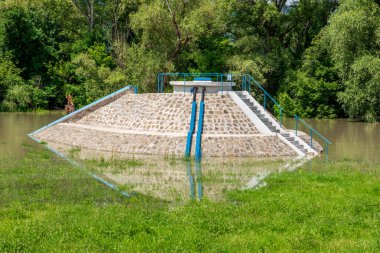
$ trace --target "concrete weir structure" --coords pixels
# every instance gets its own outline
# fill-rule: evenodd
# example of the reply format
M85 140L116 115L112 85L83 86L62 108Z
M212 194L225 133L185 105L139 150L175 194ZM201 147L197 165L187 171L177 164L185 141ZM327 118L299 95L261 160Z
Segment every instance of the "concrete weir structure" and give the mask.
M131 87L127 87L40 129L30 135L34 138L48 143L50 142L99 151L133 154L184 156L190 125L190 119L192 110L193 95L186 86L184 92L179 92L181 87L174 87L175 93L157 93L135 94ZM205 94L204 101L205 106L201 139L202 157L269 157L311 155L318 154L315 150L291 131L286 130L246 91L235 92L230 88L236 84L225 82L228 89L217 83ZM195 143L195 138L193 138L191 155L194 155ZM198 110L195 120L198 122L200 116ZM198 134L198 127L194 128L194 136ZM201 98L198 94L195 99L199 103ZM208 87L212 86L212 82L208 82ZM181 86L181 81L176 83ZM198 87L203 87L198 82Z

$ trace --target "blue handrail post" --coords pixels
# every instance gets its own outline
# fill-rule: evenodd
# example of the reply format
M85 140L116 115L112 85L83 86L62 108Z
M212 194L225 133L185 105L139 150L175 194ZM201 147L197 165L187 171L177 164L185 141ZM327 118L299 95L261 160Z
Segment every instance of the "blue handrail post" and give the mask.
M325 159L327 163L328 160L328 145L329 145L326 141L325 144L326 142L325 147L325 156L326 158Z
M264 91L264 110L266 110L266 93Z
M295 115L295 132L296 136L298 136L298 132L297 134L298 130L298 117L299 116Z
M230 79L230 89L232 92L232 75L229 74L227 78L227 82L228 80L229 77Z
M221 83L220 81L221 85L221 92L223 95L223 74L221 74Z
M185 90L186 78L186 74L184 74L184 82L183 91L185 95Z
M251 83L249 82L251 82L249 78L248 81L248 92L251 93Z
M282 118L283 120L282 108L280 108L280 128L282 128Z
M163 73L161 73L159 79L159 93L162 93L164 89L164 77Z
M157 93L159 93L159 79L160 73L158 73L157 78Z

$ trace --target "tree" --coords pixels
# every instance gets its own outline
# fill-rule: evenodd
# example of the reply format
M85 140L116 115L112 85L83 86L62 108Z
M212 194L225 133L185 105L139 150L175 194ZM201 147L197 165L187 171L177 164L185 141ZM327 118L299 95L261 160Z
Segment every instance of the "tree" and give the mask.
M344 109L350 117L361 117L368 122L372 122L376 121L376 116L380 116L380 58L372 55L365 55L358 59L352 64L344 92L338 93L339 100L342 104Z
M330 88L330 93L339 98L338 100L347 115L353 118L358 117L368 121L374 121L380 113L378 106L379 89L376 83L379 79L377 73L380 70L378 62L380 51L380 7L371 0L347 0L342 2L337 10L332 16L328 24L321 32L311 48L308 49L309 52L315 52L315 54L309 54L304 60L302 68L297 72L306 78L302 79L293 79L293 83L305 82L312 83L316 79L322 82L319 86L324 85ZM334 78L329 75L324 75L326 69L330 69L331 73L335 73ZM307 66L313 66L318 65L317 71L311 71ZM339 87L335 85L331 86L332 81L338 83Z

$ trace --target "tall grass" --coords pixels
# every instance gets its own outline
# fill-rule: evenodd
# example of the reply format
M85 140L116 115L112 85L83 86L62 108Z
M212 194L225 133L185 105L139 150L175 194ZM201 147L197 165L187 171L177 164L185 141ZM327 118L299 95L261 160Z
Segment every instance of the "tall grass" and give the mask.
M343 160L326 164L318 161L305 165L297 171L274 174L266 178L267 186L254 190L242 190L229 191L225 193L227 201L218 202L205 199L201 202L191 201L182 206L177 206L162 200L143 195L127 198L95 181L86 173L65 163L45 150L33 151L31 147L25 146L25 155L19 160L0 158L0 252L146 252L169 251L192 252L196 251L217 252L280 252L311 251L375 252L380 250L380 165L362 161ZM106 161L99 161L101 166L109 166ZM135 160L130 166L139 166Z

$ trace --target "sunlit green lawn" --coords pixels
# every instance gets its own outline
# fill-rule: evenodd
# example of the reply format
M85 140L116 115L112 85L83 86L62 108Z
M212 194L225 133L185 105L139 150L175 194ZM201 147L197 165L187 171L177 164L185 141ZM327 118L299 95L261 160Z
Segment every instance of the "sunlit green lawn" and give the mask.
M35 151L32 147L24 146L25 154L18 159L0 158L0 252L110 252L203 251L228 252L270 252L319 251L370 252L380 251L380 165L362 161L344 160L327 164L315 161L294 172L275 174L266 179L267 186L254 190L226 192L227 201L215 202L206 199L201 202L190 202L181 206L176 206L161 200L139 195L131 198L126 198L96 181L85 172L69 165L46 150Z

